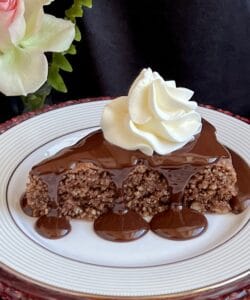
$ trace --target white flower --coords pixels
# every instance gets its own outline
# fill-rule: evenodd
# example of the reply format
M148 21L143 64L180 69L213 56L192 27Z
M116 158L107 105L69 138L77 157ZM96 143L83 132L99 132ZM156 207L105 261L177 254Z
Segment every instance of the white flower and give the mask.
M75 33L74 25L72 22L57 18L51 15L44 13L43 6L51 3L54 0L0 0L0 91L8 96L26 95L34 92L40 88L47 79L48 71L48 63L44 52L61 52L67 50L73 41Z

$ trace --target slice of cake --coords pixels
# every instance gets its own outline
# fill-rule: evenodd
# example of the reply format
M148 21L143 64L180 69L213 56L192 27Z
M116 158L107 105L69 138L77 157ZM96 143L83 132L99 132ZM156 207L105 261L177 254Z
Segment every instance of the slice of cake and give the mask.
M27 205L35 217L47 215L55 208L59 216L68 216L74 218L94 220L111 210L132 210L143 216L152 216L166 210L173 205L192 208L201 212L207 212L225 213L231 211L230 201L237 193L236 183L237 179L229 151L217 141L214 127L205 120L195 111L197 105L194 101L189 101L193 94L190 90L176 87L174 81L164 81L159 74L148 69L142 71L131 87L127 97L121 97L112 101L105 107L101 124L103 129L92 133L74 145L62 150L57 154L33 167L30 173L26 191Z
M53 157L32 168L26 190L27 204L32 210L34 216L46 215L53 208L58 206L61 214L77 218L95 219L114 206L114 202L117 197L117 185L112 171L122 177L122 192L126 207L135 210L144 216L153 215L164 210L170 203L176 183L181 184L179 188L183 196L182 202L200 211L208 211L222 213L228 212L232 209L229 204L230 199L236 195L236 175L231 160L229 152L215 140L213 126L204 121L203 129L200 136L188 145L191 149L174 152L164 157L155 154L150 159L137 150L128 152L109 143L103 138L103 134L99 131L82 140L75 146L63 150ZM201 147L201 143L208 138L209 147ZM126 166L124 178L121 170ZM112 151L120 157L111 156ZM210 134L204 132L210 128ZM93 148L88 148L88 144L92 144Z

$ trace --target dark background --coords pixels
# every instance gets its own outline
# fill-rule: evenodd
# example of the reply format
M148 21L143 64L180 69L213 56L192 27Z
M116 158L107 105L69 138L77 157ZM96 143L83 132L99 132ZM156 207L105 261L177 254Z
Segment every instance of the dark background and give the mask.
M138 0L93 0L93 9L85 9L84 17L78 23L84 39L78 44L78 55L69 57L74 69L73 73L63 73L69 92L65 94L53 92L52 97L53 103L68 100L89 97L126 95L131 83L141 69L145 67L150 67L158 72L166 79L175 79L178 86L183 86L194 90L195 94L193 99L204 104L210 104L250 118L250 0ZM22 105L19 98L7 98L0 94L0 122L22 112ZM64 15L64 10L70 6L73 1L67 0L56 0L45 10L59 17Z

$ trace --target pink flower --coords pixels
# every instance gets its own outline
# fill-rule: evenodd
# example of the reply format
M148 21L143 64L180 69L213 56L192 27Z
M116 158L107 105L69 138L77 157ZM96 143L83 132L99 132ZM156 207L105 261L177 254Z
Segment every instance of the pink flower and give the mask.
M3 51L10 47L12 43L16 45L23 36L25 32L24 6L24 0L0 0L0 50Z
M8 96L21 95L26 95L34 92L41 87L47 79L48 71L48 63L44 52L61 52L67 50L73 41L75 33L74 25L72 22L57 18L51 15L44 13L43 6L49 4L54 0L0 0L0 91Z

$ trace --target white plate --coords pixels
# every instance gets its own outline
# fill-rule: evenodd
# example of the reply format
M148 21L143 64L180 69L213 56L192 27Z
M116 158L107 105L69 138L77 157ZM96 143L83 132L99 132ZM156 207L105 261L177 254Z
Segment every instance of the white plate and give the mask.
M10 129L0 136L0 244L0 260L4 265L21 274L44 285L78 294L91 294L116 297L121 296L144 296L175 295L179 293L202 289L207 286L212 287L220 282L225 283L229 280L236 279L246 276L249 268L249 208L239 215L207 215L209 223L208 231L198 238L187 241L170 241L159 237L150 232L145 236L137 241L126 243L114 243L103 240L93 233L92 223L83 221L72 221L72 233L60 240L47 240L38 235L33 228L34 218L27 217L20 209L19 200L24 190L28 173L32 165L53 154L62 148L74 143L80 138L98 127L101 113L106 101L99 101L90 103L80 104L54 110L32 118ZM239 153L246 161L250 162L250 126L236 119L218 112L203 108L199 108L201 115L216 126L219 140L227 146Z

